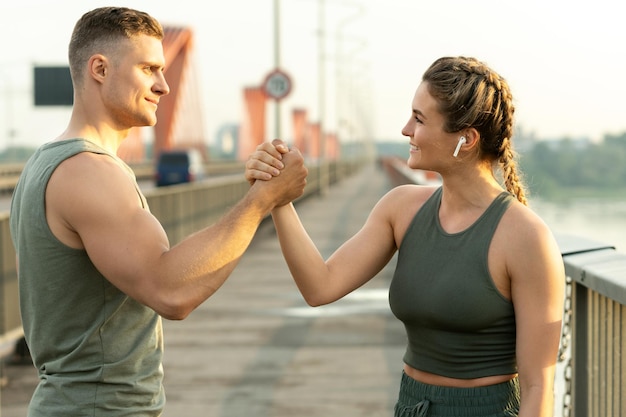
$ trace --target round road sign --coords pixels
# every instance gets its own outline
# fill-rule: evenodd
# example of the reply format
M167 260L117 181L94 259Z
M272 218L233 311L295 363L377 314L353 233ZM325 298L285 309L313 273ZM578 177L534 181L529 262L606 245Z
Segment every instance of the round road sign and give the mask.
M289 75L279 69L275 69L266 76L263 83L263 88L266 94L270 97L278 101L287 96L291 92L292 83Z

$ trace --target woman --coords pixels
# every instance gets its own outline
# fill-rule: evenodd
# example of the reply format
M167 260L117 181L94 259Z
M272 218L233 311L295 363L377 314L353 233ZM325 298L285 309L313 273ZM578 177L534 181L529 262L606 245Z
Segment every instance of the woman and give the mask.
M390 190L376 205L361 230L324 261L303 227L292 204L273 209L272 214L284 257L305 300L312 306L328 304L358 288L375 276L398 251L397 267L388 293L391 309L407 330L408 343L395 416L495 416L548 417L553 415L553 384L563 310L564 269L559 250L548 227L527 205L523 184L518 176L512 144L514 106L508 83L481 61L464 57L446 57L436 60L424 74L413 98L411 117L401 132L410 142L409 168L437 171L443 180L442 186L403 185ZM285 146L279 141L260 145L247 163L246 176L250 181L267 180L277 173ZM494 175L499 166L502 176Z

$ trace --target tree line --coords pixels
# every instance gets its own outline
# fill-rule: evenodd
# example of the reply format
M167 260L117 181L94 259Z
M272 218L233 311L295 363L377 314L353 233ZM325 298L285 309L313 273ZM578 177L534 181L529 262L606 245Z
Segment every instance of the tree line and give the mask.
M567 138L555 141L535 141L523 151L519 152L519 163L524 175L526 183L533 194L544 196L567 193L590 194L601 194L608 195L613 191L626 191L626 132L616 135L607 134L600 142L578 141Z

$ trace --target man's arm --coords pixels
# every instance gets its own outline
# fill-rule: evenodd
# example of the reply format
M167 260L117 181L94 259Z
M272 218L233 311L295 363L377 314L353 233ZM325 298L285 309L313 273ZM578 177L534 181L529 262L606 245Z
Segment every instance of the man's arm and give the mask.
M217 290L231 273L251 241L260 223L274 207L286 204L303 194L307 173L302 157L296 150L282 156L285 167L275 181L260 181L251 186L247 195L216 223L188 237L172 248L162 227L156 218L141 207L133 181L109 157L88 153L82 153L64 162L53 174L46 192L47 216L54 234L70 246L85 249L93 263L106 278L122 291L169 319L182 319Z

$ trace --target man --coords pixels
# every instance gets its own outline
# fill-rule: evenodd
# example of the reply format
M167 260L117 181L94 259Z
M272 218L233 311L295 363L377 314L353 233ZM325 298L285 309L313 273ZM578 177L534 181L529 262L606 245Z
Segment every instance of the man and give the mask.
M158 100L170 91L163 74L162 26L146 13L122 7L104 7L87 12L76 24L69 46L69 60L74 90L74 105L68 127L58 138L40 147L26 165L14 194L10 218L12 238L17 251L21 310L25 334L40 380L29 407L29 416L160 416L165 400L162 384L162 318L181 320L215 292L229 276L252 239L262 219L276 206L284 205L303 194L307 171L299 151L293 150L283 156L284 167L276 180L254 182L246 196L215 224L192 235L171 248L164 230L150 211L130 169L115 154L131 127L155 125Z

